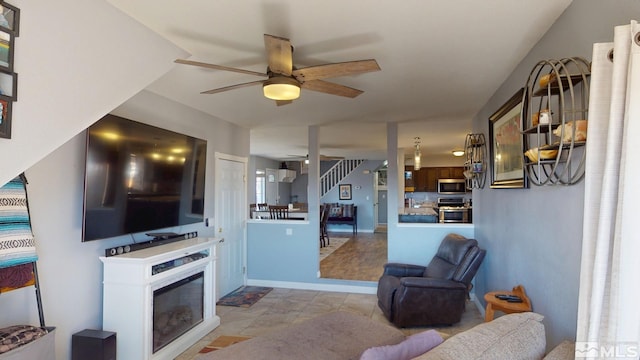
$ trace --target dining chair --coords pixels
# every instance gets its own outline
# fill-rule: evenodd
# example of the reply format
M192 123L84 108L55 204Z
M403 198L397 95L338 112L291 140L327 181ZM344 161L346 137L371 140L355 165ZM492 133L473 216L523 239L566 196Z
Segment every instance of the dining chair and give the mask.
M325 204L320 206L320 248L325 246L330 245L330 240L328 234L327 228L327 224L331 209L331 205ZM325 242L326 239L326 244Z
M269 207L270 219L288 219L289 217L288 205L270 205Z

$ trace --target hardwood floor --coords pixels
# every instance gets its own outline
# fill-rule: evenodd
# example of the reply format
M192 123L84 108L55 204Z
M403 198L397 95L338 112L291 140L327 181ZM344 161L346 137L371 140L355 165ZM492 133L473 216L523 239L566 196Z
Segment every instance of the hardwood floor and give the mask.
M325 278L349 280L377 281L381 275L383 270L383 266L387 260L387 233L360 233L355 236L347 236L351 233L330 233L328 237L349 237L349 241L335 251L330 255L320 262L320 267L321 277Z

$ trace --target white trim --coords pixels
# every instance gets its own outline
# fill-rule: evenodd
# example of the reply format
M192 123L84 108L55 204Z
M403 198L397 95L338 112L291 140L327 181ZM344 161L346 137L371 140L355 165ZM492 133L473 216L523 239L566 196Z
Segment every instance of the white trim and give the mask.
M377 286L370 287L370 286L345 285L333 284L309 283L296 282L276 281L266 280L248 279L247 285L252 286L264 286L268 287L281 288L305 290L310 290L353 293L366 294L377 294Z
M247 184L248 180L248 157L243 157L224 153L216 151L214 154L214 232L219 226L218 222L219 217L216 215L220 213L218 199L222 198L218 193L219 189L218 170L219 160L231 161L238 162L243 164L244 194L244 214L249 212ZM248 267L248 249L246 218L242 218L243 226L243 244L242 265L244 270L243 273L243 284L247 285L247 274L246 270ZM222 295L216 289L216 302ZM218 281L216 281L216 286L218 286ZM215 276L218 276L217 270Z
M259 286L290 289L323 291L342 292L365 294L377 294L377 286L368 286L348 285L332 284L310 283L279 281L270 280L248 279L246 284L249 286ZM476 296L475 293L469 293L470 301L474 303L483 317L485 316L485 309Z
M248 162L248 158L246 157L237 156L219 152L215 151L217 152L214 152L214 158L217 159L221 159L239 162L247 164L246 163Z
M470 299L476 306L482 317L483 319L485 316L485 308L479 300L475 294L476 293L471 293L470 295Z
M337 229L333 228L335 227L345 225L351 225L349 224L328 224L331 233L347 233L352 234L353 230L349 228ZM374 229L362 229L358 228L358 233L374 233Z

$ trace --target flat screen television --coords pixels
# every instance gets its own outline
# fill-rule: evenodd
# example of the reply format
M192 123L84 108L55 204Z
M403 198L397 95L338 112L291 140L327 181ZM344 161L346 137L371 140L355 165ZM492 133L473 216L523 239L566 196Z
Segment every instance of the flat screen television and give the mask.
M142 232L150 232L194 223L203 222L206 151L207 141L109 114L88 128L86 152L82 233L84 242Z

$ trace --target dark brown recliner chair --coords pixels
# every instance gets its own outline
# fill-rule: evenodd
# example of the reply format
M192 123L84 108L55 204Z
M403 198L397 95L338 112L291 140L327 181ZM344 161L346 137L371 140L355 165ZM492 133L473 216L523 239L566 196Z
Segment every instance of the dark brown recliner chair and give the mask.
M385 264L383 276L379 279L377 293L379 306L389 321L399 327L442 325L449 325L459 322L464 311L468 293L472 286L471 282L484 258L486 251L479 248L476 240L466 238L456 234L449 234L443 240L438 249L437 253L427 266L392 263Z

